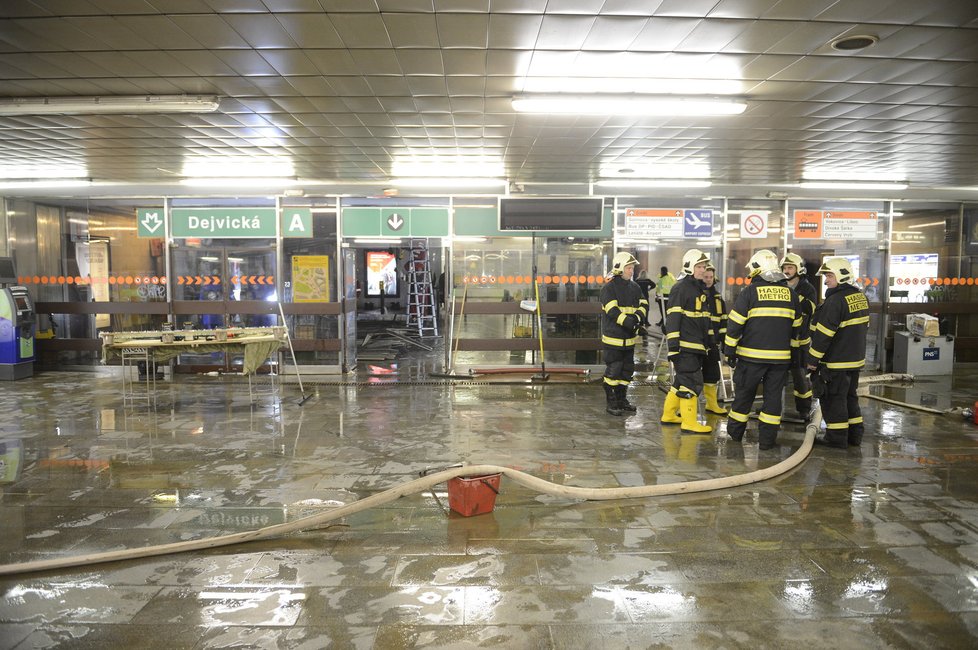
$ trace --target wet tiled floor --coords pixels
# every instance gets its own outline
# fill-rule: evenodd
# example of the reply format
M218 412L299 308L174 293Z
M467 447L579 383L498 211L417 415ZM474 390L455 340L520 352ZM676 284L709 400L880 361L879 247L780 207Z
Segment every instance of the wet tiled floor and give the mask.
M978 639L978 427L958 415L936 415L863 398L868 433L861 448L844 451L816 448L803 466L777 479L728 490L636 500L584 502L537 493L505 479L493 513L467 518L445 513L446 489L411 495L318 529L234 547L0 578L0 647L5 648L533 648L974 648ZM539 384L470 382L360 383L336 377L305 387L315 395L301 407L295 385L283 386L284 399L263 397L253 406L240 379L185 376L160 384L155 408L123 405L118 378L104 369L97 372L51 372L0 386L0 438L6 442L6 482L0 484L0 564L182 541L258 528L325 511L417 477L422 470L459 463L512 466L558 484L592 487L634 486L728 476L770 466L792 455L804 437L801 425L786 425L776 449L759 453L752 424L743 446L725 439L724 420L711 418L714 434L688 435L658 423L664 395L652 384L634 386L630 396L640 411L627 419L606 415L601 385L572 381ZM975 403L978 368L959 366L953 378L919 378L914 385L873 389L881 395L941 410ZM24 461L13 468L20 443Z

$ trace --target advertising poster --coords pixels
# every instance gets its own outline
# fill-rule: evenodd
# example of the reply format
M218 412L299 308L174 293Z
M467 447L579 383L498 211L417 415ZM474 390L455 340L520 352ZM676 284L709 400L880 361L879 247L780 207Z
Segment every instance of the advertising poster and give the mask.
M110 299L108 278L109 274L108 243L100 241L76 242L76 259L81 277L91 276L91 285L90 285L92 300L99 302L108 302ZM96 328L106 328L110 326L110 314L95 314Z
M323 255L297 255L292 257L292 271L291 278L293 298L293 303L329 302L329 256Z
M892 255L890 270L893 286L890 291L906 292L905 296L901 298L909 302L926 302L926 294L930 289L930 281L938 276L939 258L938 253L924 253L920 254ZM895 297L891 292L891 297Z
M385 296L394 296L398 295L397 285L396 255L387 251L367 251L366 256L367 278L367 296L381 296L381 286L383 286Z

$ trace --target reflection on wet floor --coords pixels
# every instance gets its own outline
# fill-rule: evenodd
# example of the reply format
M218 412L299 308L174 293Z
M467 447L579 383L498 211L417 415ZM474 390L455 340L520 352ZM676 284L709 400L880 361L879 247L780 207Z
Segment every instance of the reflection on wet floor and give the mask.
M861 648L975 647L978 630L978 427L956 413L941 415L863 398L868 433L861 448L845 451L817 448L802 466L772 481L715 492L607 502L583 502L537 493L505 479L493 513L470 518L444 514L445 485L349 516L341 522L282 538L220 549L0 578L0 648L101 647L178 648L229 647L447 648L804 647ZM0 386L0 562L12 563L203 538L286 522L355 501L418 476L422 470L463 462L507 465L559 484L589 487L637 486L727 476L773 465L790 456L803 440L802 426L786 423L775 450L759 451L753 422L742 445L726 439L724 418L709 417L714 433L684 436L675 426L659 426L663 394L650 381L633 386L629 398L640 410L627 419L608 416L601 387L587 382L473 381L309 381L314 398L299 407L297 388L285 383L281 399L262 397L250 404L246 383L223 377L183 377L160 384L156 408L123 406L116 377L103 373L50 373ZM959 365L953 378L925 377L911 384L872 388L873 394L939 411L975 404L978 368Z

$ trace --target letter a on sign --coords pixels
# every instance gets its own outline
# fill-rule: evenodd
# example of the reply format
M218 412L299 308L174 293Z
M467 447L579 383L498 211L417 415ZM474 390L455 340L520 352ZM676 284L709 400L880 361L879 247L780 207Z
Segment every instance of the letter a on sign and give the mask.
M285 237L312 237L312 216L310 208L284 208L281 215L282 229L282 235Z

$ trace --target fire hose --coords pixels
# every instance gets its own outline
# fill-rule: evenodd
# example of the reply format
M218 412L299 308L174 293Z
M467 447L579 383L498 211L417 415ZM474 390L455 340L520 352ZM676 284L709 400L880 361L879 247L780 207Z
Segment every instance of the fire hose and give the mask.
M294 521L226 535L159 545L11 564L0 565L0 576L43 571L202 550L273 538L313 528L395 500L407 495L423 492L452 478L500 473L521 486L549 495L582 500L608 500L655 497L728 489L771 479L790 471L805 461L812 449L822 418L821 406L817 405L807 426L802 444L791 456L774 465L740 475L674 483L612 488L585 488L552 483L512 468L494 465L471 465L451 468L406 482L352 503L321 513L300 518ZM913 380L909 375L890 374L861 378L863 384Z

